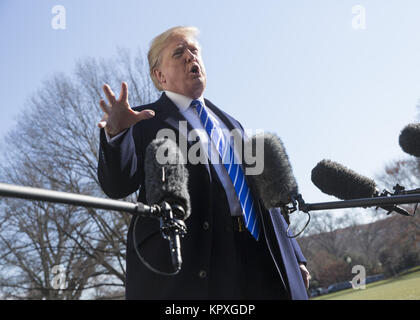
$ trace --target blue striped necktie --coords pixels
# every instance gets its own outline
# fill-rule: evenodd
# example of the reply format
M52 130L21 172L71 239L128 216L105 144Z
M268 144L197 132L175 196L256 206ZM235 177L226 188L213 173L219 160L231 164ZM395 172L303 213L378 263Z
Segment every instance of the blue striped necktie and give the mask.
M195 108L202 123L208 134L215 145L223 164L227 171L229 176L232 181L235 191L240 203L246 226L252 235L258 240L260 232L260 220L255 209L254 199L245 179L244 173L238 161L235 161L235 154L229 142L226 142L221 128L215 124L200 100L193 100L190 105Z

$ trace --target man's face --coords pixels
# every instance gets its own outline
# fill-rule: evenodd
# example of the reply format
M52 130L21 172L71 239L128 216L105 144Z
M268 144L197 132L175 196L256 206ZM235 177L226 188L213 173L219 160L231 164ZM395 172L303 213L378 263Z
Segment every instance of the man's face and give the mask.
M182 35L175 35L167 40L167 44L162 53L161 62L160 66L154 71L156 76L164 90L167 90L187 96L191 98L195 99L201 96L206 86L206 75L204 65L202 61L200 48L197 42L192 38Z

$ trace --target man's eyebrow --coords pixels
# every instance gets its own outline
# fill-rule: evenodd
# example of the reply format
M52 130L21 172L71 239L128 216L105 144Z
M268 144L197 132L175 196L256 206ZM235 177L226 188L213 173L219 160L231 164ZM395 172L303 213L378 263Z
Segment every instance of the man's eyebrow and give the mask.
M186 46L184 44L180 44L176 46L173 50L174 53L179 50L184 48Z
M200 46L198 42L194 41L195 42L192 42L188 45L191 46L192 46L196 48L196 49L200 49Z
M197 42L194 42L190 43L181 43L176 46L173 50L173 55L174 55L180 50L184 50L186 46L187 47L193 47L198 50L200 50L200 47L198 43Z

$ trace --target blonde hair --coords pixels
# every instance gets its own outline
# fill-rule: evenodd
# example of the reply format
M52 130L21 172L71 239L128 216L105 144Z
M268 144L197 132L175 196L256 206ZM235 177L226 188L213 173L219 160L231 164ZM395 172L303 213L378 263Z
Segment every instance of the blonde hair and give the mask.
M177 35L192 36L195 40L198 35L200 31L195 27L177 26L172 28L171 28L157 36L153 39L148 53L149 70L151 78L156 88L161 91L163 90L157 78L155 77L154 72L155 69L160 66L161 60L161 54L167 44L167 40L171 38L172 36Z

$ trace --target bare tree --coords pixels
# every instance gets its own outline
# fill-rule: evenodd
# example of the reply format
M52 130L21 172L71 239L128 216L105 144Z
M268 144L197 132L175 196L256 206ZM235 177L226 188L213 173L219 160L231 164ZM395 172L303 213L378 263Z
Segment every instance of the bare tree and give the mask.
M347 211L343 214L338 214L334 212L327 211L312 213L310 222L304 236L298 239L299 244L308 262L308 269L310 270L312 278L311 283L311 288L322 286L327 286L333 282L348 280L351 273L351 268L345 260L346 257L352 245L349 241L349 234L345 228L350 224L354 223L353 215L351 211Z
M349 245L348 256L352 258L353 262L357 261L357 264L365 266L367 274L374 274L380 272L381 270L379 263L379 253L384 243L384 238L388 237L387 223L381 220L369 223L357 225L358 224L353 224L346 229L348 233L347 237Z
M352 215L347 212L343 215L337 215L333 212L327 211L329 212L319 212L313 213L310 223L308 233L312 235L311 240L312 238L313 243L317 248L322 249L332 256L341 257L345 254L347 244L344 235L340 230L345 227Z
M97 164L99 145L99 130L96 126L101 116L99 101L102 97L102 87L106 82L115 88L121 87L121 81L126 81L129 88L130 106L134 106L151 102L157 98L157 93L150 80L145 60L139 50L134 60L126 49L118 49L117 58L103 59L86 58L78 61L73 75L57 74L46 81L28 101L15 127L7 136L3 143L4 157L0 167L0 178L2 182L96 196L104 197L97 178ZM2 199L0 217L0 287L3 298L65 299L122 297L125 283L126 234L130 217L123 213L12 199ZM59 288L53 284L59 275L66 279L65 283L58 282ZM61 274L54 273L54 266L60 266ZM137 198L135 194L127 199L133 201Z

